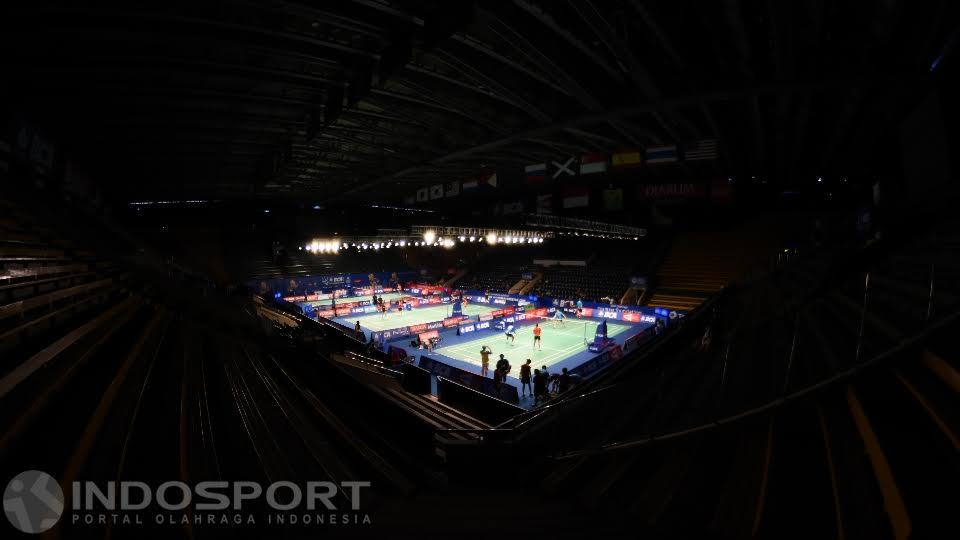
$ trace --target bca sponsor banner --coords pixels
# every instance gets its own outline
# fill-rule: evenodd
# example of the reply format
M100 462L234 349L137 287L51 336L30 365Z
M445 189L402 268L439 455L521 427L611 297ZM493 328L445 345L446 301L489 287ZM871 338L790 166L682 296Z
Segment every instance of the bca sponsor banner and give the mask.
M613 319L620 319L620 313L614 309L609 309L599 308L594 311L594 316L602 318ZM585 313L588 308L584 308Z
M479 321L481 322L464 324L459 327L461 335L472 332L476 331L490 328L490 321Z

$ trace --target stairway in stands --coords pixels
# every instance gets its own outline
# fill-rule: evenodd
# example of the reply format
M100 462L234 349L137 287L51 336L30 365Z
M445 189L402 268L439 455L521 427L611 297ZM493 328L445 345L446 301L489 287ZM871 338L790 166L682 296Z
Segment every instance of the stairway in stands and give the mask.
M697 307L705 300L761 261L775 249L776 241L771 228L763 222L744 225L731 230L691 232L678 235L657 271L657 285L648 302L650 306L689 311Z

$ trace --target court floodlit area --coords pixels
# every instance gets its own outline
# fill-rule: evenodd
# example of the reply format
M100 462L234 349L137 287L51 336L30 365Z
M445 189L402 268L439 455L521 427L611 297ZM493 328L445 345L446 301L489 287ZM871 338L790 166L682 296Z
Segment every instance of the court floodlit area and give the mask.
M351 328L358 320L364 331L380 331L424 323L439 321L452 315L452 304L438 304L429 306L415 308L409 311L398 312L395 306L385 314L377 313L340 317L334 320ZM471 304L463 307L463 315L475 316L487 314L495 310L496 308L484 305L475 305ZM384 299L389 300L388 296L384 293Z
M542 343L538 349L534 347L534 324L525 324L514 329L516 339L512 342L508 341L502 331L482 331L476 334L477 338L466 340L448 339L449 345L441 346L435 349L433 356L439 355L470 364L478 369L481 365L480 350L484 345L492 349L491 362L491 369L501 353L514 365L514 375L519 372L519 366L529 358L537 369L545 365L549 368L563 364L568 367L566 360L583 353L587 352L588 342L592 341L599 321L589 320L567 320L561 323L556 323L548 318L540 322ZM643 326L626 324L608 321L607 337L626 337L625 333L631 330L640 330ZM618 338L618 342L622 343L622 339Z

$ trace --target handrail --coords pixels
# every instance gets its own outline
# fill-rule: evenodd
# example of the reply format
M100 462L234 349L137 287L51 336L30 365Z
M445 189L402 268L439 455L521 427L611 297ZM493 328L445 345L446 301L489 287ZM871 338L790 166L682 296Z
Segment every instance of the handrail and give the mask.
M535 409L532 409L519 413L514 417L503 422L493 427L498 428L512 422L521 417L531 416L517 425L517 429L538 416L551 410L576 402L579 400L589 398L599 393L618 387L618 383L605 386L575 395L559 401L555 403L551 403Z
M607 444L596 448L582 449L550 457L556 459L568 459L621 450L644 447L659 441L675 439L709 430L729 424L758 416L763 413L777 409L785 405L809 396L837 383L845 381L917 344L930 334L948 325L960 320L960 311L957 311L931 326L904 340L882 353L869 360L840 372L834 375L782 397L774 399L764 404L727 417L682 430L647 437L630 441Z

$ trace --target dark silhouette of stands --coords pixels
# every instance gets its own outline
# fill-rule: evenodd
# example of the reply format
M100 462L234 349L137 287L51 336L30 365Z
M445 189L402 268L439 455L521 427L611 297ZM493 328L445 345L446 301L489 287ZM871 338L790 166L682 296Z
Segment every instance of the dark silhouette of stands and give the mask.
M921 538L956 529L950 511L956 507L958 428L956 397L960 388L956 347L960 237L951 224L919 236L853 249L804 253L767 272L736 281L673 327L546 407L506 418L480 395L459 388L445 400L430 395L430 377L409 364L395 364L336 325L304 320L286 307L221 296L206 281L187 279L177 269L147 274L101 260L81 247L58 241L52 229L38 235L14 216L3 223L14 235L1 244L0 329L4 336L0 388L0 460L7 475L32 467L52 472L58 479L138 480L156 484L173 479L371 479L378 487L364 506L378 521L378 532L473 531L606 536L625 531L657 537L758 538ZM420 518L427 508L434 517L428 525ZM176 533L204 535L206 531L177 529Z
M535 414L513 426L515 433L507 436L514 454L545 455L540 485L561 497L573 493L583 504L627 528L673 537L764 538L927 538L955 529L950 511L959 502L953 486L960 478L956 465L960 420L957 416L958 366L953 338L960 327L957 272L960 268L956 228L946 227L902 245L871 246L852 257L822 253L792 261L765 278L736 286L710 301L636 361L600 376L573 396L554 405L555 414Z

